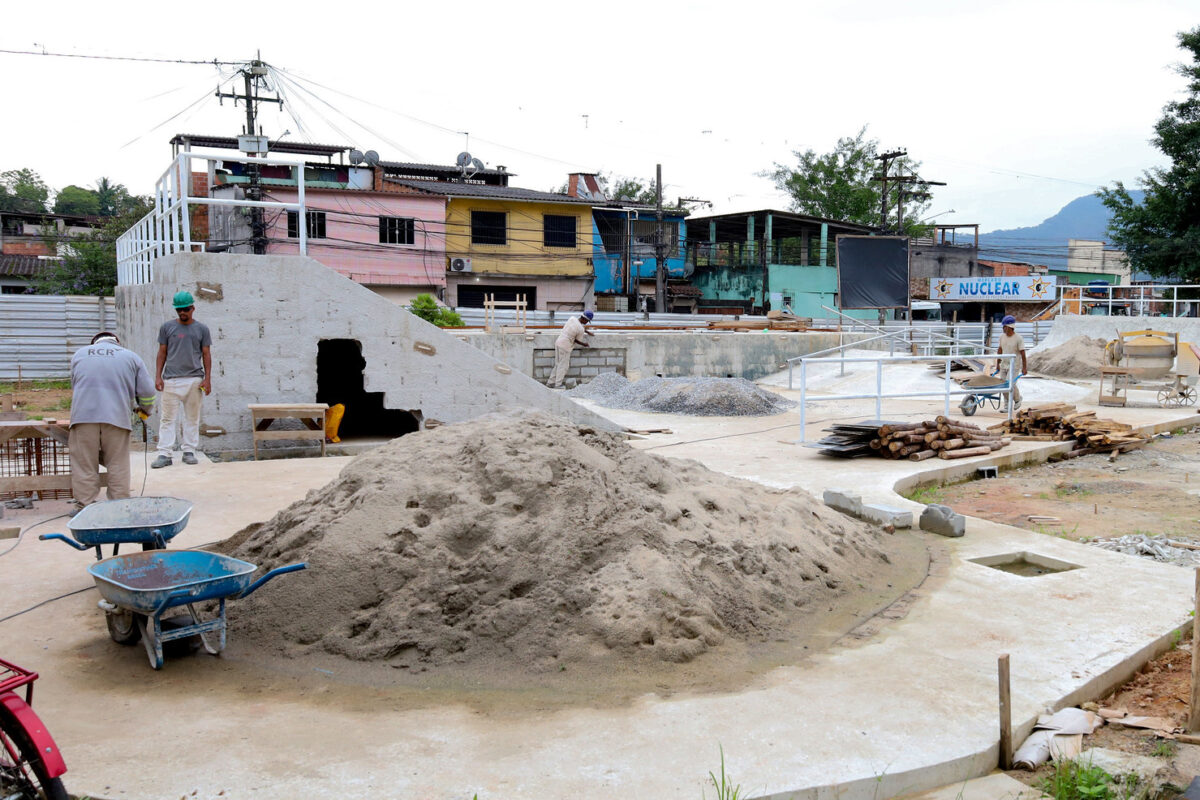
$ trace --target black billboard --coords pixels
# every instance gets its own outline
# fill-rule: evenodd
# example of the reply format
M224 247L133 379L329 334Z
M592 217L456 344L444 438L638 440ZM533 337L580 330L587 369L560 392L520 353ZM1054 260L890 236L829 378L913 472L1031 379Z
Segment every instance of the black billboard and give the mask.
M839 235L836 240L838 277L838 296L840 309L908 308L910 304L909 263L909 241L907 237L884 236Z

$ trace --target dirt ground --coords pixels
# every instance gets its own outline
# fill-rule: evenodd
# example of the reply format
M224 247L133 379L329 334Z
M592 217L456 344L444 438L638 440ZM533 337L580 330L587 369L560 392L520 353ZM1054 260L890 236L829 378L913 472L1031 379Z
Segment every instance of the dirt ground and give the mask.
M1155 438L1140 450L1121 455L1110 463L1108 455L1091 455L1054 464L1043 464L1005 472L996 479L921 490L919 500L944 503L961 513L1078 541L1135 534L1165 534L1176 540L1200 541L1200 432L1180 432ZM1131 715L1161 716L1182 727L1186 724L1191 686L1191 645L1190 638L1145 666L1137 676L1107 697L1093 699L1101 707L1124 709ZM1158 737L1151 732L1106 725L1084 739L1084 748L1098 747L1160 758L1164 768L1159 780L1185 789L1200 767L1200 747ZM1034 772L1015 770L1008 774L1031 785L1038 785L1053 769L1047 765ZM1059 522L1030 522L1030 515L1058 518ZM1168 789L1161 798L1179 796Z
M13 383L0 383L0 411L7 407L2 401L10 395L13 402L13 410L26 413L28 418L37 419L56 416L56 411L60 417L69 415L71 392L69 381L23 381L19 387Z
M1079 541L1135 534L1166 534L1175 539L1200 540L1200 433L1190 432L1156 437L1139 450L1120 455L1112 462L1106 454L1086 456L1054 464L1044 464L1003 472L999 478L920 490L911 497L920 501L944 503L960 513ZM1058 522L1030 521L1032 515L1057 518Z

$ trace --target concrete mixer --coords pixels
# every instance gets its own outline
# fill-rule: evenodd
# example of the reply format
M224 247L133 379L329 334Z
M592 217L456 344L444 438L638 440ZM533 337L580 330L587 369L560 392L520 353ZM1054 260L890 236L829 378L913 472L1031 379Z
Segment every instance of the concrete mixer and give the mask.
M1162 407L1194 405L1197 397L1196 385L1200 377L1200 349L1191 343L1179 341L1179 334L1150 330L1122 332L1117 330L1117 338L1109 341L1105 349L1105 364L1101 369L1100 405L1113 406L1125 406L1128 389L1135 385L1170 378L1170 382L1136 387L1152 391L1157 390L1157 400Z

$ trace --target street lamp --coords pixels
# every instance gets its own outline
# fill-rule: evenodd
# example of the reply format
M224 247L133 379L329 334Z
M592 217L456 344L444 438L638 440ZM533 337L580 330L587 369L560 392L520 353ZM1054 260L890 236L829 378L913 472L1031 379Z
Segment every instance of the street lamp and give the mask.
M920 224L927 222L939 216L956 213L955 209L951 209L941 212L939 212L926 218L921 220Z

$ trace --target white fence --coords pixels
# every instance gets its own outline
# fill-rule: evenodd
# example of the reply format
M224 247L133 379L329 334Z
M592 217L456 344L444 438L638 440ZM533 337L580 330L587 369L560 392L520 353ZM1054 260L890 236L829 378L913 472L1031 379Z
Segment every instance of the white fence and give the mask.
M102 330L116 331L116 316L112 297L78 296L0 295L0 381L56 378L68 378L71 355L79 348L89 343L92 336Z
M283 209L297 211L301 219L305 219L305 180L297 180L298 199L296 203L287 203L201 196L191 196L192 159L203 159L209 162L231 162L260 165L289 166L297 174L303 175L304 162L250 157L242 155L216 155L181 152L156 183L154 209L118 238L116 245L118 274L118 285L144 284L151 281L153 264L158 257L178 252L204 251L205 243L192 241L190 205ZM304 256L307 252L307 224L298 225L299 253Z

